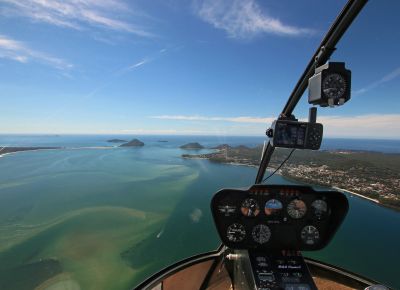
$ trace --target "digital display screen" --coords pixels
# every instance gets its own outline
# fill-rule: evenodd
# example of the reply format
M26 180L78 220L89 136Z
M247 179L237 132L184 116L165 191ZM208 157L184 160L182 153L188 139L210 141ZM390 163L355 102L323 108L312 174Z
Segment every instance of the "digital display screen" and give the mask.
M296 147L298 146L303 147L305 143L307 125L299 123L295 124L293 123L277 122L274 133L275 137L274 138L274 146L281 146Z

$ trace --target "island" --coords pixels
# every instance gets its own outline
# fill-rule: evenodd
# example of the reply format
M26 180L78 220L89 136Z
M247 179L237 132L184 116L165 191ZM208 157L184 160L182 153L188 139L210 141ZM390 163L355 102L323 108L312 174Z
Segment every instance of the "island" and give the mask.
M109 139L111 140L107 140L107 142L114 143L122 143L129 142L127 140L119 139Z
M165 140L159 140L156 142L163 143L167 143L169 141Z
M143 142L137 139L134 139L130 141L123 144L119 145L119 147L141 147L145 145Z
M0 145L0 155L17 152L24 151L43 150L49 150L60 149L63 147L1 147Z
M202 149L205 147L200 144L196 142L191 142L193 143L188 143L179 147L182 149L190 149L188 150L196 149L194 150Z
M229 145L227 144L222 144L215 147L210 148L212 149L225 150L229 150L233 148Z
M280 169L278 173L290 180L308 184L329 187L349 192L356 195L360 195L370 200L395 209L400 210L400 154L386 153L367 151L343 150L323 150L319 151L303 150L296 150L288 161ZM212 162L240 165L244 165L257 167L260 162L262 150L262 146L251 148L244 146L232 147L226 144L215 147L215 152L204 154L183 154L182 158L196 158L207 159ZM276 148L270 163L270 169L276 169L288 155L291 149Z

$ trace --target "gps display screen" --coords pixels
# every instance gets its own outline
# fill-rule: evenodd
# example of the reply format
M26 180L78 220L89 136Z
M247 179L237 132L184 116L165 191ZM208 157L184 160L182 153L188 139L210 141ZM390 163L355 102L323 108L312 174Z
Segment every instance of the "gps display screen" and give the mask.
M290 146L288 147L304 146L306 137L306 132L307 126L306 124L296 123L298 124L291 123L277 122L275 129L274 136L275 134L274 142L275 146Z

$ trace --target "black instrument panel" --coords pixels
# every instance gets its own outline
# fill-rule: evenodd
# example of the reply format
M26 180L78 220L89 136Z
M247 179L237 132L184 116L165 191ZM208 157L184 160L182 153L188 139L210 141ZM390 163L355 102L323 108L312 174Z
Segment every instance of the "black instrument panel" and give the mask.
M223 189L216 193L211 202L211 209L220 238L225 245L233 249L266 249L317 250L321 249L327 245L342 222L348 211L348 201L343 193L332 191L315 191L312 187L304 186L278 185L255 185L246 190L234 189Z

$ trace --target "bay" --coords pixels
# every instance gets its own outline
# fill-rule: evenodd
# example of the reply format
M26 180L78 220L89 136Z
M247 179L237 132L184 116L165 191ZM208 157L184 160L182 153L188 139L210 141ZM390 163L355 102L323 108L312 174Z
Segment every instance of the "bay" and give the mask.
M78 285L83 289L129 289L153 273L181 259L217 248L220 242L213 224L209 207L211 196L222 187L248 187L254 182L256 168L212 163L206 160L189 160L181 158L181 154L188 152L178 147L189 142L198 142L207 147L223 144L255 146L262 142L263 138L253 137L174 136L138 136L146 145L141 148L117 148L106 140L113 138L129 138L125 136L94 135L90 136L29 136L1 135L0 142L1 146L60 146L66 148L58 150L22 152L1 156L0 164L0 272L12 274L6 277L0 275L0 286L16 285L13 281L21 278L21 273L9 270L50 259L58 260L63 270L56 277L73 285ZM394 288L399 288L397 262L400 258L400 252L397 247L400 243L400 214L361 198L348 194L350 208L348 216L332 242L323 251L304 253L308 256L336 265L386 284ZM357 142L336 139L327 142L329 149L341 149L364 150L362 146L367 141ZM368 146L395 153L399 144L394 141L380 141L371 146L371 139ZM28 286L39 282L30 279L34 272L27 271L22 277ZM271 183L291 183L277 174L270 179ZM50 285L58 283L49 279ZM210 152L206 149L195 152Z

